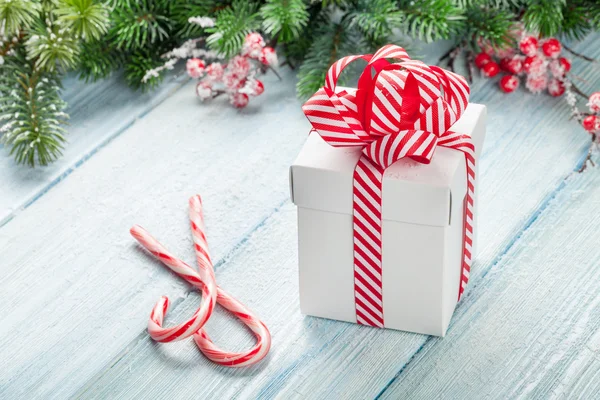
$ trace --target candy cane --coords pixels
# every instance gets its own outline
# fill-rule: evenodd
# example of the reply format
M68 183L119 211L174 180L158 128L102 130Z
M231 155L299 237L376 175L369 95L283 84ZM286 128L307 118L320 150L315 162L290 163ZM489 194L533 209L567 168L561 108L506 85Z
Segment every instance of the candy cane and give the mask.
M173 255L146 231L138 225L133 226L130 231L133 237L146 249L170 269L188 282L202 291L202 301L200 306L193 316L184 323L168 328L162 326L169 303L167 296L162 296L152 310L148 325L149 334L155 341L164 342L180 340L193 335L195 342L204 355L212 361L218 364L231 367L239 367L251 365L261 360L268 353L271 343L270 333L264 323L242 304L216 285L213 266L210 257L204 227L201 198L197 195L189 199L190 210L189 214L196 257L199 268L198 272L181 260ZM216 302L237 317L256 335L257 343L248 351L236 353L225 351L216 346L202 328L212 314Z

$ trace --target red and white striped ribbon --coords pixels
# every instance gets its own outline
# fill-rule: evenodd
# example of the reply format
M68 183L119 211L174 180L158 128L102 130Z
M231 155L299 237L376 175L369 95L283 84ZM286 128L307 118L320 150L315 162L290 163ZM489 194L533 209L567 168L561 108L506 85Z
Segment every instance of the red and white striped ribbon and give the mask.
M201 197L197 195L190 198L189 203L189 215L196 258L199 269L195 270L190 266L172 254L146 231L141 227L136 225L131 228L130 233L141 245L175 273L192 285L202 291L202 301L200 306L193 316L186 321L173 327L164 328L163 323L169 304L168 297L162 296L152 310L148 324L148 330L151 337L158 342L170 342L184 339L191 336L203 354L212 361L218 364L230 367L240 367L255 364L266 356L271 346L271 334L263 322L241 303L228 294L216 284L213 266L209 252L205 232L202 209ZM255 335L257 340L255 345L249 350L242 352L228 352L217 347L211 340L203 327L212 314L214 307L217 303L233 314L249 328Z
M469 136L449 132L450 128L461 116L468 104L469 88L464 78L454 73L410 59L404 49L395 45L386 45L373 55L359 55L344 57L332 65L327 75L325 85L303 105L303 110L315 130L329 144L336 147L359 146L363 148L363 156L359 159L354 172L353 199L355 301L357 322L366 325L384 327L382 292L382 184L385 169L401 158L408 157L422 163L429 163L438 145L462 151L466 158L468 189L465 204L462 271L458 297L459 301L468 281L472 255L475 166L474 147ZM360 78L356 93L335 92L338 77L347 65L359 59L365 60L368 64ZM396 59L398 63L390 63L386 59Z

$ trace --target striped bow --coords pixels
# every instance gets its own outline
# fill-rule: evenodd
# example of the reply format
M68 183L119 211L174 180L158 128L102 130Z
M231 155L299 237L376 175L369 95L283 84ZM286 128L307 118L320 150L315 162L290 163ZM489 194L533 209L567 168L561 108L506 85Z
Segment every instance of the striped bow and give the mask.
M468 185L464 215L463 254L462 271L458 297L459 301L469 280L473 234L473 211L475 172L475 149L469 136L449 131L450 127L459 119L468 104L469 88L464 78L452 72L411 59L402 47L387 44L372 55L355 55L342 58L330 67L324 85L303 106L303 110L316 132L329 144L336 147L360 146L363 153L355 168L353 196L355 301L357 322L366 325L384 327L382 295L382 184L384 170L401 158L408 157L422 163L429 164L437 145L458 150L465 153ZM338 77L347 65L358 59L366 61L367 65L360 77L356 91L336 90ZM388 59L397 60L393 64Z

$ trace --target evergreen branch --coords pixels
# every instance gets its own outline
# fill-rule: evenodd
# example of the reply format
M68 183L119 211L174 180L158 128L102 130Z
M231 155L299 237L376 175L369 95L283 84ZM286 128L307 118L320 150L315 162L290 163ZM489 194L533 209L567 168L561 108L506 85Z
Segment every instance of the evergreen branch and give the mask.
M309 15L309 23L303 30L297 39L284 45L282 49L285 56L286 62L288 65L297 64L301 64L305 57L315 38L316 33L323 24L329 24L330 22L329 14L323 11L320 4L314 4L309 6L307 10Z
M61 154L65 141L63 125L68 117L63 111L66 105L60 98L59 78L56 74L43 72L32 67L24 57L23 51L19 51L17 55L10 57L0 69L0 128L1 141L10 149L10 154L14 156L17 163L33 166L38 165L46 165L58 158Z
M478 49L484 45L488 45L498 49L514 46L514 36L510 33L515 27L516 16L509 10L503 9L475 7L470 7L466 12L467 21L464 29L461 35L473 49Z
M35 68L50 72L54 72L58 67L65 71L76 66L79 50L78 43L66 28L62 28L57 24L52 24L46 25L40 22L35 26L34 34L29 37L25 44L27 52L27 58L35 62ZM52 22L48 19L47 22Z
M117 47L126 50L134 50L143 48L148 44L153 44L164 41L169 39L173 26L173 21L169 18L170 8L169 0L138 0L135 2L124 0L124 4L118 7L115 7L112 15L114 26L111 32Z
M0 57L2 58L13 53L16 47L21 44L22 40L24 36L25 35L23 31L21 31L12 39L14 40L9 40L4 42L0 41ZM1 66L1 61L0 64Z
M263 19L262 25L265 32L273 36L283 43L289 42L299 37L303 29L308 23L309 14L306 6L302 0L267 0L260 10L260 14Z
M98 40L101 36L107 32L109 23L108 16L108 9L102 4L96 3L92 0L62 0L55 12L58 17L58 21L68 28L74 34L86 41L94 40Z
M330 6L335 6L342 7L347 5L350 1L351 0L311 0L311 3L316 3L320 2L323 10Z
M595 0L571 0L563 8L563 17L561 29L561 33L570 38L580 40L593 29L598 29L600 26L600 8L598 4Z
M350 24L358 27L362 34L366 36L371 41L386 41L392 34L392 29L400 27L403 21L403 14L398 9L394 0L359 0L356 4L355 9L349 12Z
M361 41L360 36L356 31L349 26L344 19L340 23L323 25L316 31L315 38L298 73L297 93L300 98L306 98L318 90L324 83L326 74L330 66L339 59L347 55L360 53L368 51L365 43ZM342 86L355 68L351 67L345 69L352 72L349 73L345 71L338 82Z
M30 27L34 22L41 8L39 3L31 0L21 0L17 1L11 0L0 0L0 27L4 25L4 31L6 35L14 34L18 34L20 30L23 30Z
M522 18L526 28L530 31L539 32L541 36L552 36L557 34L561 29L563 17L563 9L566 5L566 0L529 0L529 3Z
M451 0L452 4L461 9L465 9L477 6L478 7L490 7L500 9L520 8L526 4L527 0Z
M175 1L172 8L171 17L175 23L175 30L181 39L185 39L202 36L205 32L203 28L197 24L193 24L189 23L189 18L203 16L212 15L224 5L217 0L193 0L191 1Z
M113 46L109 40L82 42L81 49L81 53L77 69L80 78L88 82L108 77L111 73L121 67L125 61L125 54L119 51Z
M404 31L412 37L416 38L429 42L440 39L449 39L459 31L465 18L461 9L457 7L447 0L424 0L417 2L410 0L401 0L400 7L405 16Z
M207 39L207 43L209 47L227 57L230 57L239 52L243 44L246 35L252 31L258 29L260 25L258 8L256 3L249 1L236 0L229 7L219 11L216 14L215 27L205 29L211 34Z
M125 80L129 86L135 89L141 89L144 91L155 87L163 80L163 75L151 76L144 80L147 71L148 71L163 65L164 62L156 52L152 52L149 50L138 50L129 56L125 64Z

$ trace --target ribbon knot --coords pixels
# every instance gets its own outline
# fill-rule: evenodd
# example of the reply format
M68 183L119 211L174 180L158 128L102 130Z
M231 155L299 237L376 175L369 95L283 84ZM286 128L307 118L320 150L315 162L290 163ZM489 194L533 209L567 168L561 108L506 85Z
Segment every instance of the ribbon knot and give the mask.
M437 145L462 151L466 157L468 187L464 218L463 263L458 298L462 295L468 279L471 262L472 228L475 173L475 160L474 147L469 136L450 131L450 127L461 117L468 104L469 88L464 78L452 72L411 59L403 48L395 45L385 45L374 54L346 56L330 66L324 85L302 107L313 128L329 145L337 147L361 146L363 155L359 160L354 172L354 246L355 294L357 322L368 325L384 327L381 276L382 259L381 252L381 193L384 170L398 160L407 157L424 164L430 163ZM337 81L344 68L358 59L368 63L360 76L356 90L336 90Z
M329 144L336 147L357 146L363 147L363 153L379 166L385 168L401 158L408 157L422 163L429 163L438 143L438 138L450 134L449 129L460 117L468 104L469 88L464 78L452 72L411 59L403 48L388 44L372 55L355 55L342 58L331 66L326 77L325 86L315 93L303 106L303 110L316 131ZM367 61L367 65L361 74L356 92L344 90L336 92L336 86L339 76L346 66L359 59ZM391 59L399 61L393 64L387 60Z

